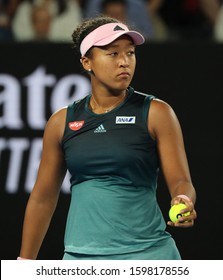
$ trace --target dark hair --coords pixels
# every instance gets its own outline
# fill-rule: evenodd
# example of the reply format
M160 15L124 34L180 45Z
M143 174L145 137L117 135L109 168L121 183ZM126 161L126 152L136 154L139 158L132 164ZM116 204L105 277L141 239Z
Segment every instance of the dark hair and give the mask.
M86 19L76 28L72 34L73 47L76 51L80 53L80 47L81 43L86 36L94 30L100 26L109 23L118 23L120 22L116 19L110 17L104 16L98 16L98 17ZM91 55L91 49L84 55L88 57Z

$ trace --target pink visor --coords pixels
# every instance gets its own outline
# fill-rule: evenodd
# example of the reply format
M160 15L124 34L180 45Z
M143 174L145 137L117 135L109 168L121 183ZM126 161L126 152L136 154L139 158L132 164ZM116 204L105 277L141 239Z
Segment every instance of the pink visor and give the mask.
M118 38L123 35L127 35L131 37L135 45L140 45L144 43L145 41L144 37L138 32L130 30L129 30L127 26L121 23L108 23L97 28L87 35L83 40L80 46L80 51L82 56L84 56L89 49L94 46L104 46L109 44Z

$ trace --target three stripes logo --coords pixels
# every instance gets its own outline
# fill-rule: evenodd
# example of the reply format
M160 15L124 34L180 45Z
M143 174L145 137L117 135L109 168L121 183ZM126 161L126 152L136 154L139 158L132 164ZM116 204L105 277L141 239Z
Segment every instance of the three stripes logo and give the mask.
M104 126L102 124L98 126L94 131L94 133L103 133L107 132Z

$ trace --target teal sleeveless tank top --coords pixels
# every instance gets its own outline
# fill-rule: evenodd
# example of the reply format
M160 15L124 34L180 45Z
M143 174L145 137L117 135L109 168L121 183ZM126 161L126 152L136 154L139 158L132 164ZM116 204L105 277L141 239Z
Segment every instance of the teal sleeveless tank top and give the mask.
M169 233L165 231L166 225L156 199L157 178L159 170L159 161L155 142L149 134L147 120L150 102L155 97L134 91L130 86L128 97L116 109L104 114L96 114L88 108L90 95L68 106L65 131L62 144L65 158L71 177L71 201L67 221L65 235L65 252L99 255L118 254L141 251L152 246L157 242L171 237Z

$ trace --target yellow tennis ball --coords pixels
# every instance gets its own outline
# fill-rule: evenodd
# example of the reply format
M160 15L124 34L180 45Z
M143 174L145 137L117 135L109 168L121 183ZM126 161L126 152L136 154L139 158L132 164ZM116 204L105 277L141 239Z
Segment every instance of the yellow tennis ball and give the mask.
M186 204L180 203L175 205L174 205L170 208L169 213L170 220L174 223L176 223L180 217L185 216L191 215L190 214L190 212L188 212L181 214L180 211L188 206L184 205Z

